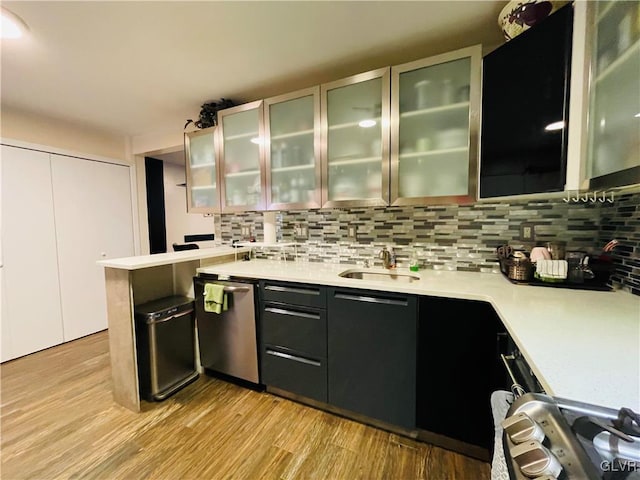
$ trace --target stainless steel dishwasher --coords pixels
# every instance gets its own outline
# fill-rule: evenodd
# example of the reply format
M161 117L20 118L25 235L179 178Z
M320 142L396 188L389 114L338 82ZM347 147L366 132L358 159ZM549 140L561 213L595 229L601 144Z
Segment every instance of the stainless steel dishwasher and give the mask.
M207 373L230 380L238 380L252 384L257 387L260 383L258 360L258 334L256 325L257 289L257 282L250 280L221 281L215 276L201 276L194 278L194 288L196 300L196 320L201 364ZM227 297L228 309L220 314L204 311L204 287L206 283L222 284Z

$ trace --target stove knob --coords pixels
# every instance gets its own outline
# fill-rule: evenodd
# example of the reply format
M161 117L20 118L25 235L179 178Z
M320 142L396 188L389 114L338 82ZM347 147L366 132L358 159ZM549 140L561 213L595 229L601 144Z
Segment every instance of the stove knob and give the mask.
M530 478L549 476L553 478L558 477L562 471L562 467L555 455L551 452L538 441L530 441L513 447L509 452L514 461L517 463L522 473L526 476Z
M521 412L507 418L502 421L502 426L514 444L518 444L533 440L540 442L544 441L545 435L542 427L529 417L526 413Z

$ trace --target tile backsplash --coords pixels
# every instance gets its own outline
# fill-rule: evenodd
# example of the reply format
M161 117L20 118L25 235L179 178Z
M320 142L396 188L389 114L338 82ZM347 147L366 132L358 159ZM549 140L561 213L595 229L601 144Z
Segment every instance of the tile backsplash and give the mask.
M382 265L376 254L385 245L394 245L400 265L407 264L412 251L416 251L422 268L433 269L490 272L500 273L494 249L498 246L507 243L513 246L529 249L537 243L556 240L565 241L569 250L583 250L595 253L610 239L617 238L621 243L612 256L616 264L616 272L611 281L636 293L640 293L640 193L618 195L612 203L568 203L561 199L437 206L335 209L305 210L278 213L277 241L297 241L297 257L312 262L360 264L367 258L375 265ZM240 238L241 227L250 225L257 240L262 240L262 213L257 211L222 215L220 233L224 244ZM522 223L535 224L535 243L526 243L519 238ZM254 251L258 258L276 258L281 255L280 249L258 248ZM309 238L302 239L295 236L295 226L307 227ZM357 226L357 239L348 238L348 226ZM291 246L284 253L291 257L294 252Z

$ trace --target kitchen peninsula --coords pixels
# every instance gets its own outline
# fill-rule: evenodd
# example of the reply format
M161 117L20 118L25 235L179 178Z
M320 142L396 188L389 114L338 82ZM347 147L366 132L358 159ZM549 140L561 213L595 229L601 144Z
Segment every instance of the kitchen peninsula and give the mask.
M158 255L100 262L106 267L112 364L114 371L114 395L116 402L138 412L140 405L135 370L135 356L132 314L133 305L166 295L189 292L194 272L249 278L413 294L423 296L444 297L488 302L494 309L515 341L546 391L551 395L616 408L626 406L635 410L640 407L640 298L623 291L600 292L513 285L501 275L488 273L423 270L419 272L420 280L410 283L343 278L338 275L354 265L302 262L281 262L265 260L235 261L233 249L216 249L168 254L164 260ZM157 258L159 263L147 263Z
M104 260L97 263L105 268L110 357L112 373L114 400L119 404L133 411L140 411L140 397L138 384L137 357L135 339L134 306L169 295L185 295L193 297L193 278L197 268L235 260L240 255L246 253L248 249L236 249L228 247L215 247L217 248L200 249L141 256Z

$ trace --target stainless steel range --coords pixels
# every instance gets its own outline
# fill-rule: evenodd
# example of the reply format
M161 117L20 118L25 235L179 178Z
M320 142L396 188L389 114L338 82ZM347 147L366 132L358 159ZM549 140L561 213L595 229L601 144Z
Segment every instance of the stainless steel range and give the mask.
M579 480L640 480L640 431L638 415L628 409L614 410L551 397L541 393L527 393L515 399L503 423L503 445L510 478L518 480L531 478L540 479Z

